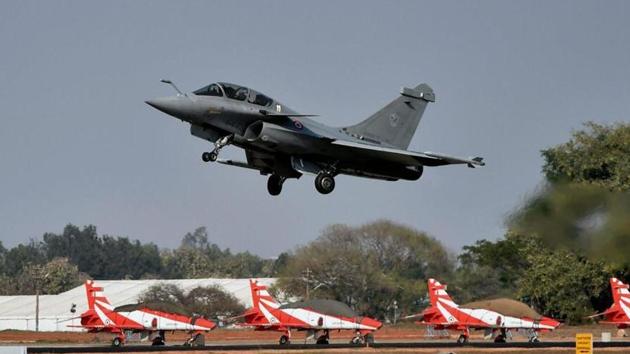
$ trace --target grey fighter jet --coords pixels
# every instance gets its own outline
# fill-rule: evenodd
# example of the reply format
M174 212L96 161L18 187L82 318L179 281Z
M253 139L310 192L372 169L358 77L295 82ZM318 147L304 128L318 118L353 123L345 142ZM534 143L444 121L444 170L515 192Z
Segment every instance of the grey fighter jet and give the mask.
M464 164L471 168L484 165L483 158L460 158L432 152L414 152L407 149L428 103L435 101L435 94L429 85L421 84L413 88L402 88L398 97L365 120L355 125L344 127L331 127L310 119L314 115L300 114L278 101L250 88L225 82L212 83L191 93L183 94L170 80L161 80L173 87L177 92L176 96L157 98L145 101L151 106L169 115L190 123L192 135L214 143L214 150L202 154L202 160L206 162L215 161L222 164L257 170L263 175L269 175L267 186L270 195L280 195L284 181L290 178L299 178L304 174L315 175L315 186L318 192L325 194L332 192L335 186L335 176L342 174L392 181L400 180L417 180L422 176L424 167L429 167L453 164ZM246 161L223 160L218 158L221 149L229 144L245 149Z

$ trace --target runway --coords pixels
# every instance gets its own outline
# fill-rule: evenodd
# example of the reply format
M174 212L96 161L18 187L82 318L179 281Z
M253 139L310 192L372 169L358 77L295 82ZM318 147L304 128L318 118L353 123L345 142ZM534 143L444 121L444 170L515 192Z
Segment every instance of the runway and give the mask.
M319 345L315 344L292 344L288 345L268 344L231 344L227 345L208 345L200 347L136 345L119 347L103 346L69 346L27 347L27 353L99 353L122 352L150 352L183 351L246 351L269 350L312 350L366 348L364 345L340 344ZM487 342L471 342L465 345L447 342L394 342L374 343L370 347L376 349L430 349L453 348L482 348L495 349L510 348L533 349L558 348L575 348L575 341L567 341L543 342L536 343L522 342L499 343ZM594 348L630 348L630 341L612 341L610 342L593 342Z

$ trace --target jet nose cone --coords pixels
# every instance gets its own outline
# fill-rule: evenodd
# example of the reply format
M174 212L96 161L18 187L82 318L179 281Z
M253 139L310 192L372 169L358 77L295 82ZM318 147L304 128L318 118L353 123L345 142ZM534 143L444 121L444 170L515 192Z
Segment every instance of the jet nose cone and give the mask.
M540 324L545 326L549 326L550 327L555 328L561 325L562 324L558 321L554 319L548 317L544 317L540 320Z
M195 325L205 327L203 328L207 328L207 330L211 330L215 328L216 326L216 324L212 321L208 320L204 318L199 318L195 323Z
M382 323L379 321L368 317L364 317L361 322L362 325L367 326L368 326L375 329L379 329L382 327Z
M168 97L164 97L149 99L144 102L158 110L175 117L181 119L186 119L190 112L191 102L187 102L185 98L177 96L172 96Z

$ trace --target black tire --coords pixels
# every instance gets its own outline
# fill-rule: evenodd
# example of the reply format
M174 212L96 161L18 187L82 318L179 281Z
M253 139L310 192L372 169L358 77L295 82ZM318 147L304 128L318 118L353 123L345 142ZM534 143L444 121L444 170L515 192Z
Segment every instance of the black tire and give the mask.
M496 338L495 336L494 342L497 343L505 343L506 341L506 339L504 335L503 334L499 334L499 336L498 334Z
M374 335L371 333L369 333L364 336L364 341L367 345L371 345L374 344Z
M115 337L112 342L112 346L116 347L120 347L122 345L122 341L120 337Z
M457 342L459 344L466 344L468 341L468 337L462 334L458 337Z
M213 151L214 152L210 152L209 155L210 161L213 162L217 160L218 158L218 153Z
M203 152L201 157L202 159L202 161L207 162L211 161L210 152Z
M152 340L152 346L160 346L165 344L165 343L162 337L158 336Z
M273 174L269 176L267 184L267 188L270 195L275 196L279 195L281 193L282 189L283 182L281 177L275 174Z
M538 343L540 342L539 338L535 337L531 339L530 342L533 343Z
M202 334L200 333L196 335L191 344L192 344L193 347L204 347L205 345L205 336Z
M356 336L351 339L350 344L359 345L357 344L362 344L361 341L362 341L361 337Z
M315 181L315 186L317 191L322 194L328 194L332 192L334 190L335 186L335 182L334 178L331 174L325 173L319 173L316 178Z
M279 344L282 345L288 345L290 342L289 337L286 335L282 335L279 340Z
M321 345L325 345L329 344L329 341L327 336L325 335L323 335L317 338L316 344Z

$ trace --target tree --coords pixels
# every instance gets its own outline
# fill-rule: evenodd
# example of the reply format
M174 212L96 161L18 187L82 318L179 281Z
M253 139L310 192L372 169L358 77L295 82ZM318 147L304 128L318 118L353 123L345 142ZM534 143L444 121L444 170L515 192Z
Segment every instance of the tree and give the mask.
M159 283L151 286L138 297L138 301L142 303L178 303L182 304L186 301L186 296L181 288L174 284L164 283Z
M16 289L19 294L35 294L38 286L41 294L58 294L80 285L88 276L79 272L77 266L70 263L67 258L56 258L43 265L33 264L29 264L24 267L17 278Z
M18 275L27 264L43 264L46 259L41 248L41 244L32 240L27 245L20 244L9 250L6 254L5 263L6 275L13 277Z
M463 252L458 257L460 264L456 273L456 280L451 286L452 293L462 302L492 297L513 297L516 292L519 280L529 265L525 252L525 247L531 240L527 237L514 233L507 233L504 239L493 242L484 239L477 242L473 245L463 247Z
M564 250L549 251L544 248L541 243L533 243L528 247L536 247L527 251L530 266L519 281L519 294L522 299L540 311L549 316L560 319L564 319L572 323L582 323L585 317L594 313L596 309L594 305L601 302L601 297L609 300L608 293L608 273L604 264L592 262L571 252Z
M138 301L149 306L158 306L166 311L170 310L178 312L183 312L189 316L196 315L200 315L207 318L218 317L230 317L235 316L243 312L244 308L232 294L225 292L220 286L196 287L186 294L181 288L174 284L169 284L164 283L153 285L139 296Z
M388 221L379 221L355 228L343 225L334 225L327 228L319 238L305 246L296 249L286 262L286 266L280 272L278 287L291 295L304 296L307 283L313 292L312 296L320 298L330 298L345 302L362 314L392 319L392 311L395 301L400 312L410 313L417 310L416 300L426 291L425 284L418 280L430 277L447 278L451 274L453 262L448 254L439 242L423 233Z
M190 309L194 313L202 315L205 317L231 317L239 315L244 312L245 308L239 302L235 296L225 291L220 286L210 286L208 287L198 287L191 290L186 297L186 307Z
M613 191L630 191L630 185L630 128L630 123L619 123L611 125L602 125L592 122L586 122L584 130L574 132L572 138L567 142L542 151L542 155L545 160L543 171L549 181L554 183L561 182L570 182L600 186Z

